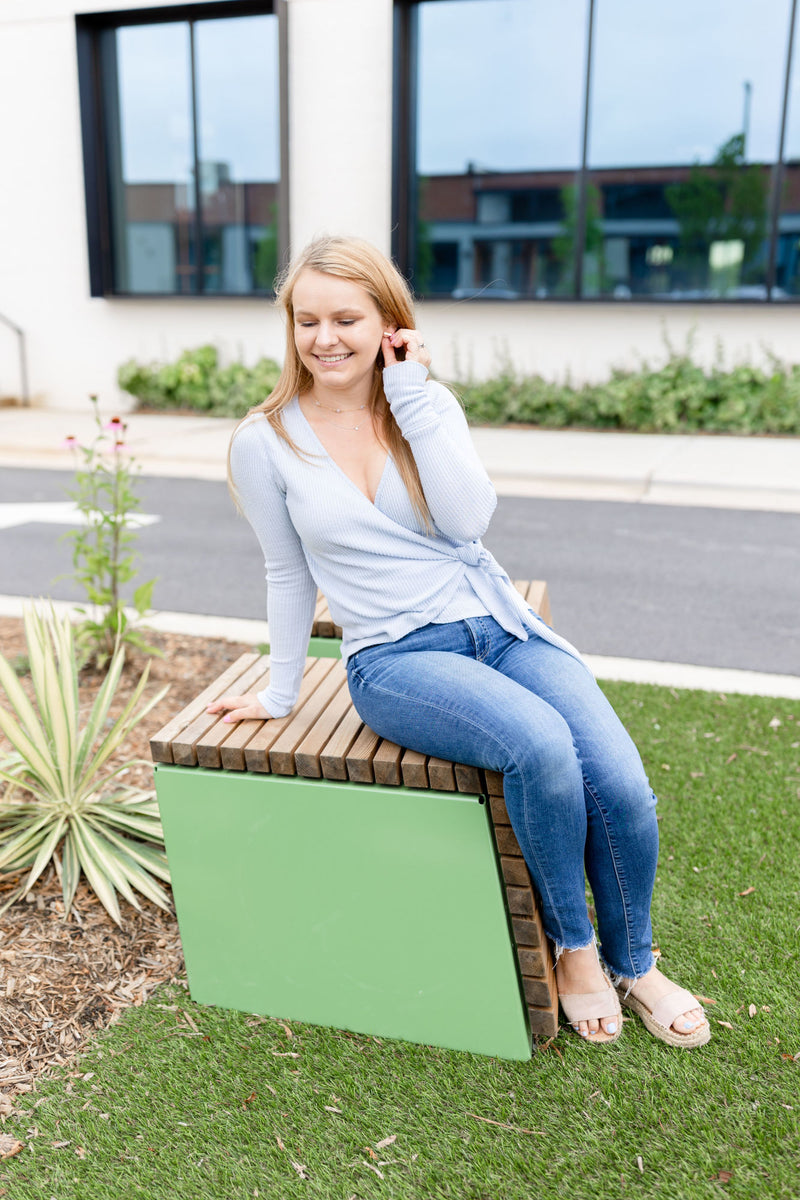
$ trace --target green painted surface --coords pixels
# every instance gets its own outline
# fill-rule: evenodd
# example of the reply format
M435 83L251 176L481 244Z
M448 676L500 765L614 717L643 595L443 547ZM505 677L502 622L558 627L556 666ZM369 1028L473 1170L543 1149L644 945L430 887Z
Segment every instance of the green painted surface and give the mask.
M341 658L341 639L334 638L310 637L307 655L313 657L326 657Z
M309 640L307 655L311 657L324 657L341 658L341 639L330 637L311 637ZM262 653L269 654L269 643L263 643L258 647Z
M202 1003L510 1058L529 1058L530 1039L487 810L477 796L157 765L156 781L192 998Z

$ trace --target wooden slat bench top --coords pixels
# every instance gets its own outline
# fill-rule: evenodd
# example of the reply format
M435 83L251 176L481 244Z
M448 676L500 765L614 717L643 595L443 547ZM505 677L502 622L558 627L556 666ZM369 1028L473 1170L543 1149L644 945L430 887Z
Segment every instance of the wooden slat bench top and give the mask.
M247 720L232 724L206 712L206 706L223 695L263 690L269 681L269 658L253 652L245 653L149 740L154 762L181 766L342 781L487 796L506 889L507 901L533 1034L550 1037L557 1031L557 1001L553 968L531 880L504 805L502 775L420 754L381 738L361 722L350 699L344 666L337 658L307 658L298 704L287 717L269 720ZM522 581L517 585L530 604L549 623L550 612L545 583Z

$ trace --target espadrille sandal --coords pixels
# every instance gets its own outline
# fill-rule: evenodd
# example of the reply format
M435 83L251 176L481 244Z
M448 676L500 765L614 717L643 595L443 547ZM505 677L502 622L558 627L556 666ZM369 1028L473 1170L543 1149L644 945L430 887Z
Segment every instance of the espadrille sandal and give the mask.
M707 1020L693 1031L682 1034L671 1028L672 1024L678 1016L691 1010L702 1006L694 995L682 988L677 988L660 999L651 1009L631 994L625 995L624 986L616 989L622 1005L632 1010L639 1016L650 1033L673 1047L692 1048L706 1044L710 1040L711 1032Z
M618 996L610 982L606 988L599 992L580 994L558 994L561 1007L568 1022L574 1027L580 1022L617 1017L617 1030L612 1034L601 1028L595 1033L589 1031L582 1039L597 1044L606 1044L616 1041L622 1032L622 1015Z

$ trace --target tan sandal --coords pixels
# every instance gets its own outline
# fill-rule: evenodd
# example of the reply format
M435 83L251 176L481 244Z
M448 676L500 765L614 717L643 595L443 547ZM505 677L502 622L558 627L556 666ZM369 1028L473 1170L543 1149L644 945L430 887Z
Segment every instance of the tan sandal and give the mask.
M560 1005L567 1020L574 1028L580 1022L617 1017L617 1030L612 1034L601 1028L595 1033L590 1031L585 1035L581 1035L586 1042L592 1040L596 1044L607 1044L615 1041L620 1037L622 1030L622 1015L618 996L610 982L606 988L599 992L580 994L559 994Z
M625 987L617 987L617 993L622 1005L632 1010L639 1016L650 1033L671 1046L687 1048L693 1048L708 1043L711 1035L710 1027L706 1019L696 1030L683 1034L677 1032L670 1027L677 1017L696 1008L703 1007L694 995L682 988L677 988L662 997L651 1009L631 994L625 995Z

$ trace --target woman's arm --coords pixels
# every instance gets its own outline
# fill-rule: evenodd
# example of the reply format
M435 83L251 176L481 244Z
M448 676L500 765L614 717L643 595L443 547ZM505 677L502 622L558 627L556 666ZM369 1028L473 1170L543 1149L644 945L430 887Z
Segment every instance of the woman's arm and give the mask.
M444 535L456 541L472 541L484 535L496 505L496 496L490 480L473 446L465 416L457 400L441 384L428 384L426 363L408 359L404 362L395 362L383 371L384 391L402 434L411 447L419 472L426 501L434 523Z
M234 437L231 449L231 475L241 506L257 537L264 554L267 583L267 613L270 641L270 685L256 697L268 716L280 717L289 713L296 703L304 670L317 593L316 585L310 574L300 540L290 520L284 493L274 474L261 417L242 427ZM247 700L248 705L219 704L228 709L234 719L241 719L243 707L252 707L253 696L227 697L223 701Z

